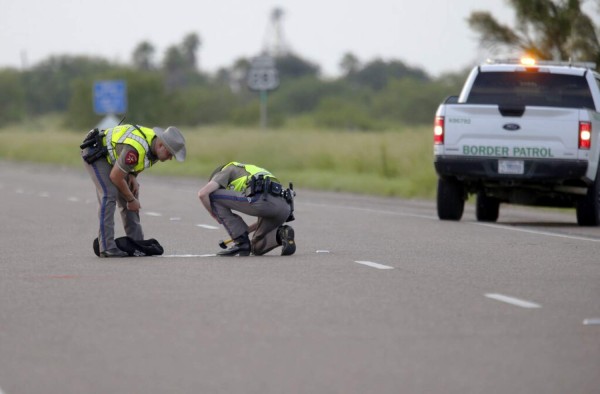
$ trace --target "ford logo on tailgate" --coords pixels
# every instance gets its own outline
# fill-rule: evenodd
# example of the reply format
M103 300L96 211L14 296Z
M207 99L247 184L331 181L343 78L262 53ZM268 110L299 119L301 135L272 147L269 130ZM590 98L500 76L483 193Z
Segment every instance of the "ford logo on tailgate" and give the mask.
M503 129L507 130L508 131L516 131L520 129L520 125L513 123L509 123L504 125L503 124Z

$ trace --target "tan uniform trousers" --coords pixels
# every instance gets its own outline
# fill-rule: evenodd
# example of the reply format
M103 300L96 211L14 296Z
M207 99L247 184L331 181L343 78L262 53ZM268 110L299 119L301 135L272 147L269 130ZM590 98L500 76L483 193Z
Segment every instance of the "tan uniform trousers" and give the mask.
M247 215L257 217L258 226L252 238L252 252L256 255L261 255L266 253L280 245L276 238L278 228L285 223L291 212L291 207L284 198L267 193L248 197L244 193L233 190L220 189L210 194L210 200L213 213L217 216L231 237L235 239L248 231L248 226L242 218L232 211L240 212Z
M114 218L117 204L118 205L126 236L136 240L143 240L144 235L140 221L139 212L129 211L126 207L127 203L125 197L121 195L116 187L110 179L110 173L113 167L104 159L100 159L90 165L84 161L84 165L96 188L96 192L99 205L98 210L99 227L98 231L99 249L100 252L107 250L116 248L114 226Z

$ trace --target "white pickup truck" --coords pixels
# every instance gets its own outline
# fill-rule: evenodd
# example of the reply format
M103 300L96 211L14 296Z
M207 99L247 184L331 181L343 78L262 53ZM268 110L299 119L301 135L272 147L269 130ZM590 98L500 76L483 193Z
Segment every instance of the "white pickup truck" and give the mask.
M434 127L434 166L438 175L437 204L438 217L443 220L458 220L462 218L465 202L470 194L476 194L476 220L494 222L498 219L500 203L507 203L533 206L576 207L577 224L584 226L600 226L600 178L598 168L600 149L600 75L594 71L595 65L588 63L523 63L503 61L480 65L472 70L459 96L449 97L437 110Z

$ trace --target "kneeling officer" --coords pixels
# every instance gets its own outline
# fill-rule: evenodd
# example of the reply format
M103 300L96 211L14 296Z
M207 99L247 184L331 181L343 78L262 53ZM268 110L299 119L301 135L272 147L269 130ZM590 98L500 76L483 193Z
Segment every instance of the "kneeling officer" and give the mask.
M213 173L208 183L198 191L198 196L204 207L218 223L222 224L235 243L230 249L217 253L222 256L248 256L251 252L255 255L262 255L277 247L282 245L281 255L292 255L296 249L293 228L283 223L293 220L293 200L294 192L291 186L285 191L277 178L267 170L254 165L235 162L231 162L223 166L219 166ZM242 218L232 211L236 211L259 218L249 227ZM253 230L254 234L251 243L248 234Z

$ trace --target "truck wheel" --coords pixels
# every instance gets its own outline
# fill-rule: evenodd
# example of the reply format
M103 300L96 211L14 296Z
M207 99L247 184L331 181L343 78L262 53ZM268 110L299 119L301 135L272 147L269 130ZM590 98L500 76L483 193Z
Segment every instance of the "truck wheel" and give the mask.
M465 201L465 193L463 185L458 181L454 179L448 179L438 178L437 199L437 210L439 219L444 220L453 220L457 221L461 219L463 214Z
M577 201L576 209L577 223L581 226L598 226L600 223L600 187L599 176L597 175L594 183L589 187L586 195Z
M496 198L487 196L483 191L479 191L477 195L476 206L476 220L484 222L496 222L498 218L499 214L499 209L500 201Z

